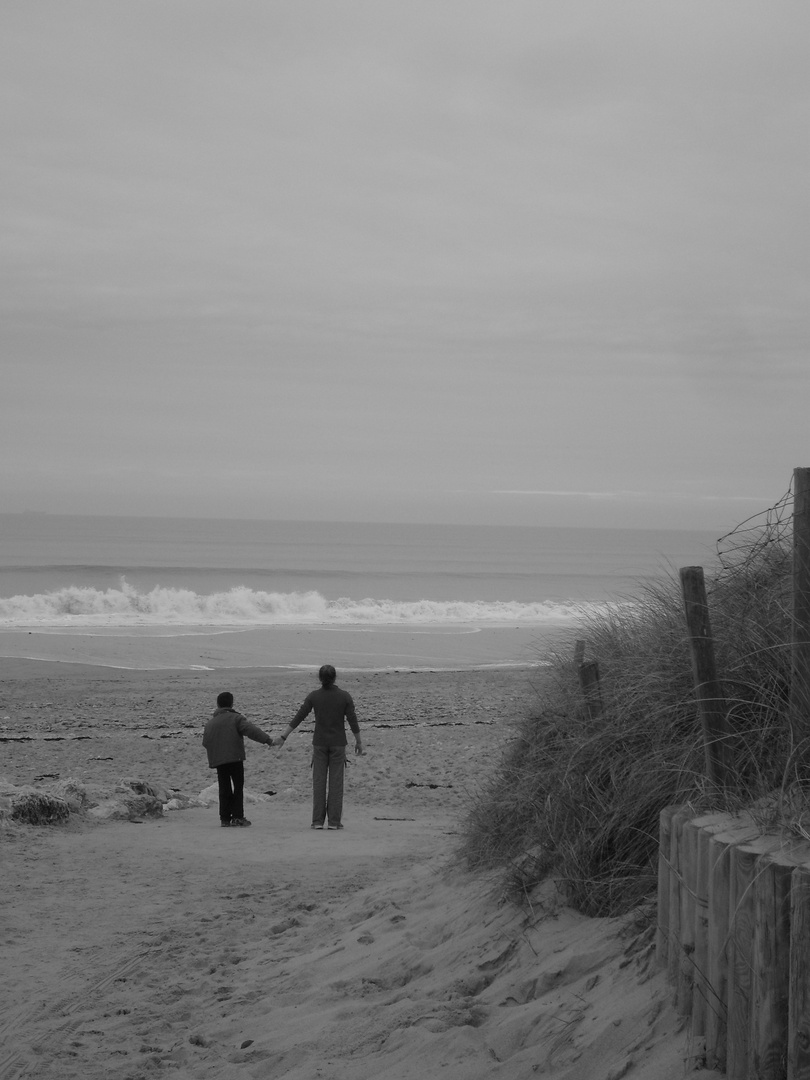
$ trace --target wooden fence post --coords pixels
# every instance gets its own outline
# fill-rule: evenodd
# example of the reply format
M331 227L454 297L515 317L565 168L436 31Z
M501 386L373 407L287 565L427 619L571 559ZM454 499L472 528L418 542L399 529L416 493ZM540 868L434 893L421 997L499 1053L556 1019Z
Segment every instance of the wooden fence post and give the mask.
M775 852L770 855L764 854L757 863L754 887L754 975L750 1075L760 1080L784 1080L784 1065L788 1040L788 1008L790 953L790 913L791 877L795 862L786 854Z
M753 913L753 884L758 853L746 844L730 848L730 892L729 931L732 953L728 979L727 1055L725 1072L730 1080L748 1080L752 1009L752 975L754 918Z
M670 916L669 912L670 892L670 875L672 871L670 864L670 853L673 815L680 808L677 806L667 806L660 812L659 823L659 846L658 869L656 957L660 966L666 967L670 948L674 947L670 940Z
M598 720L604 711L600 682L598 662L592 661L580 664L578 671L580 684L582 689L588 715L590 720Z
M794 506L793 517L793 580L792 584L793 602L793 615L791 661L791 683L789 703L790 724L798 774L802 780L810 776L810 468L796 468L793 475Z
M577 639L575 643L574 656L574 666L578 669L584 662L586 643L583 639Z
M693 821L698 831L698 865L695 919L695 980L691 1021L691 1036L696 1040L703 1038L708 1068L717 1068L719 1062L725 1063L726 980L726 938L728 931L729 902L727 882L729 829L734 828L734 835L739 835L741 828L748 828L748 823L725 812L703 815ZM715 865L719 856L721 864L720 869Z
M728 979L730 948L729 923L730 906L729 901L731 842L720 834L709 838L709 885L708 976L708 989L706 1021L706 1043L707 1067L725 1071L727 1052Z
M692 667L699 712L703 730L707 778L716 789L728 787L731 777L729 736L725 705L716 669L703 571L702 567L685 567L679 570L690 644Z
M756 840L761 830L746 815L740 816L718 814L696 819L699 827L708 833L707 884L708 888L705 1001L705 1040L707 1067L725 1071L728 1051L729 988L732 977L731 970L734 960L734 925L731 920L733 906L732 897L732 849L738 845Z
M706 1033L707 1013L709 1006L708 999L711 992L708 982L708 936L709 914L708 907L709 845L710 833L704 828L697 825L697 865L695 909L694 991L693 996L691 1033L693 1037L703 1037Z
M681 964L681 920L682 904L681 900L682 884L682 832L684 822L694 815L689 807L682 807L673 814L671 821L669 892L669 944L667 964L669 982L673 989L673 1000L677 1003Z
M594 661L585 662L585 656L586 642L582 639L577 639L575 643L574 656L574 664L582 692L588 717L591 721L599 719L603 713L604 709L601 689L598 663Z
M697 865L698 831L690 819L682 823L679 847L681 884L680 897L681 904L680 917L680 961L677 990L677 1011L682 1015L692 1016L695 978Z
M796 867L792 874L791 887L791 938L787 1080L808 1080L810 1076L810 866Z

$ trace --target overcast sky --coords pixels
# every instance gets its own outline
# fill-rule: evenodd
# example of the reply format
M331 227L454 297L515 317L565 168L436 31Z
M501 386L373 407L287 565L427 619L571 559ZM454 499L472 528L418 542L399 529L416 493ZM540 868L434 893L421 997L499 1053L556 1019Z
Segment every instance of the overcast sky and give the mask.
M810 4L802 0L4 0L0 9L0 365L0 510L724 528L779 500L796 466L810 466Z

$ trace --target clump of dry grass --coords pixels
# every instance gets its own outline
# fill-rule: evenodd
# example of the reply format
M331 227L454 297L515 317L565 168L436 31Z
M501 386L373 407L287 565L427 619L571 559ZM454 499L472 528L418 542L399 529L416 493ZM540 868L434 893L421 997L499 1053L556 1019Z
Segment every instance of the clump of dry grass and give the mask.
M44 792L32 790L26 790L15 796L11 801L10 817L17 822L34 825L50 825L67 821L70 814L70 807L65 800Z
M618 915L631 909L655 891L659 813L668 804L691 802L697 807L750 805L783 786L790 753L787 715L790 663L790 553L776 543L765 546L752 558L707 580L715 653L727 703L735 768L735 787L721 798L707 790L702 735L696 707L680 583L674 578L643 587L634 602L617 604L583 622L569 640L560 644L538 677L538 713L515 723L515 736L495 774L468 813L461 854L470 867L502 866L510 888L525 891L545 874L553 873L573 906L589 915ZM598 661L604 711L593 719L585 705L574 659L574 639L585 641L587 659Z

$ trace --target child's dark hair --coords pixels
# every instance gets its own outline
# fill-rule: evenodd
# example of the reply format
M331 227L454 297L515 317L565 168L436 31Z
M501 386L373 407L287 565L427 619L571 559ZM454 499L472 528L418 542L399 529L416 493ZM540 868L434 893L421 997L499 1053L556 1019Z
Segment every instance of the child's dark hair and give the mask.
M221 693L217 697L217 706L221 708L229 708L233 707L234 697L232 693L226 691Z
M320 681L324 687L329 687L335 682L336 676L336 670L331 664L324 664L319 670L318 676Z

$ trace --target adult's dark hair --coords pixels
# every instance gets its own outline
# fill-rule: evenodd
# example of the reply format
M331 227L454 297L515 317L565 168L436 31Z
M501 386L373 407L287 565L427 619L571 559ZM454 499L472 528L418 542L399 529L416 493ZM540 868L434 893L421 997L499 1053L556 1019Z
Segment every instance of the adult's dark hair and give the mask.
M336 670L331 664L324 664L319 670L318 676L320 681L324 687L329 687L336 681Z
M221 693L217 697L217 706L221 708L230 708L233 706L234 698L232 693L226 691Z

